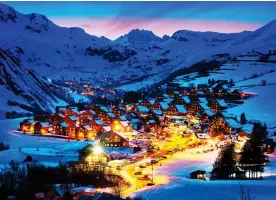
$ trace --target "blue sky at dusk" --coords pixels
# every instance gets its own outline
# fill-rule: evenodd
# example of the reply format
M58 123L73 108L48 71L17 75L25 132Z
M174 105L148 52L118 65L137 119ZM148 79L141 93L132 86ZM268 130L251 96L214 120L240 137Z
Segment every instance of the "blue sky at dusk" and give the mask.
M178 30L184 29L198 31L237 32L245 30L254 30L276 18L276 2L3 2L13 7L18 11L25 14L34 13L44 14L55 23L61 26L68 27L81 27L88 33L99 36L105 36L113 39L136 28L151 30L156 34L160 36L166 34L170 35Z

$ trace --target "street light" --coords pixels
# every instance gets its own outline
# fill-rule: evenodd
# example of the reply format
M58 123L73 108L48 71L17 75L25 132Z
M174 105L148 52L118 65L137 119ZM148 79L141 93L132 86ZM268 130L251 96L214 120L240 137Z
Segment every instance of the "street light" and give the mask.
M103 148L102 147L97 145L97 146L94 147L93 151L96 156L102 153L103 152Z

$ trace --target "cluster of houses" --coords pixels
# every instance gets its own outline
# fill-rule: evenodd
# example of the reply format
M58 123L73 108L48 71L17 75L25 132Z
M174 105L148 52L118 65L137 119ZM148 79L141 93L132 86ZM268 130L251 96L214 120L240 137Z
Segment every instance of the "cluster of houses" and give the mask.
M149 132L162 133L162 128L166 127L171 123L175 123L174 119L185 119L196 133L207 132L209 136L215 136L220 133L231 134L241 130L241 126L233 116L227 116L225 111L230 105L222 98L201 95L199 88L206 88L199 86L192 89L188 88L181 93L178 91L173 91L168 87L165 92L161 92L154 98L147 98L131 104L105 105L94 104L83 110L80 110L76 107L57 107L56 112L52 115L44 122L26 119L20 123L20 131L37 134L49 134L66 136L70 138L79 139L93 139L98 138L107 146L129 146L129 141L125 134L143 128L143 130ZM225 84L216 83L211 90L220 96L230 89L220 90ZM242 98L245 94L239 90L235 90L231 93Z

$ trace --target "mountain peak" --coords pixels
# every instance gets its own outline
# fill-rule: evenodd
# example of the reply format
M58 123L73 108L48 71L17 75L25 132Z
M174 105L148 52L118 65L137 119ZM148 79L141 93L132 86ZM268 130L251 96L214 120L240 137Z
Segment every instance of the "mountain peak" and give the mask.
M129 32L129 33L119 37L119 38L115 40L116 42L123 43L135 43L137 42L142 43L148 43L154 41L161 41L162 39L154 34L153 32L149 30L139 29L134 29Z
M5 23L12 22L16 22L17 17L17 13L14 8L11 7L7 5L0 3L0 21L4 22Z

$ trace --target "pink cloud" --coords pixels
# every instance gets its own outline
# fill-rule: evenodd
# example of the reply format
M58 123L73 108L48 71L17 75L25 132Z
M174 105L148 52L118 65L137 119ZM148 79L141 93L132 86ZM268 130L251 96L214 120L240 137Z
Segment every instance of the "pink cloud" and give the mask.
M250 23L236 22L227 21L211 20L196 20L188 19L190 20L176 19L128 19L124 18L116 19L105 19L101 18L91 19L84 18L70 19L68 18L64 19L56 18L50 19L55 23L60 26L67 27L80 27L84 29L88 34L99 36L103 36L107 37L111 39L115 39L120 36L127 33L133 29L141 29L152 30L156 35L161 36L166 35L164 34L170 35L179 30L206 31L211 31L225 33L230 33L241 32L245 30L252 31L260 28L263 24Z

